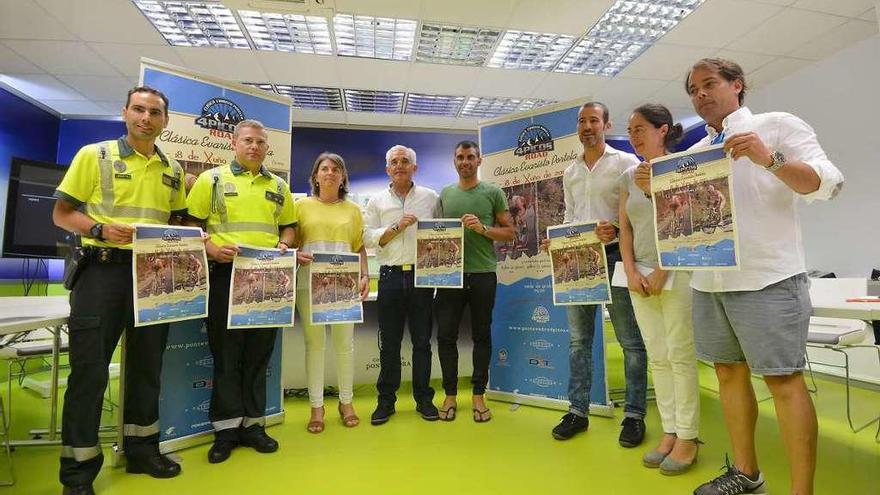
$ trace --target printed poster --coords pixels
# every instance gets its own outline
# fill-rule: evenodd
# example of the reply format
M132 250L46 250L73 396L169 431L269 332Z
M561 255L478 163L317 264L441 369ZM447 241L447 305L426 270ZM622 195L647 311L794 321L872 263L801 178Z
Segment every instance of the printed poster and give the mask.
M604 246L595 233L597 222L568 224L547 228L547 235L550 240L549 251L552 267L553 304L558 305L598 304L611 302L607 262Z
M276 327L293 325L293 311L295 295L296 250L291 249L282 254L279 249L271 249L240 245L240 251L233 260L233 271L230 283L230 295L227 328L236 329Z
M197 227L135 224L136 230L133 237L133 252L134 262L132 266L134 310L134 326L141 326L203 318L207 316L208 287L207 261L201 229Z
M361 275L360 255L355 253L343 253L313 252L309 285L309 296L311 304L311 325L322 324L359 323L363 322L363 309L358 286Z
M463 244L464 228L460 219L428 219L417 221L416 244L415 286L429 288L463 288Z
M737 230L731 183L732 177L731 172L732 162L723 149L723 144L712 147L666 155L653 161L651 185L659 262L661 268L668 270L714 270L739 269Z

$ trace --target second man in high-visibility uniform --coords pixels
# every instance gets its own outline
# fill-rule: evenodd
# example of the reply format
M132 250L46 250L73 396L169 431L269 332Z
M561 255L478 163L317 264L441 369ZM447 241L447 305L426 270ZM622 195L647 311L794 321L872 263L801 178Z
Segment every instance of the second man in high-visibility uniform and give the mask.
M262 453L276 452L279 444L265 433L266 369L273 351L277 328L234 330L227 329L228 304L232 262L241 244L285 250L293 244L297 219L289 187L283 180L266 169L263 163L268 150L268 136L264 125L254 120L244 120L237 125L232 138L235 159L232 164L203 172L193 186L187 199L188 211L191 223L204 225L210 237L206 244L210 273L209 313L207 324L209 343L214 361L214 379L209 417L215 429L215 440L208 456L210 463L224 462L237 445L249 446Z

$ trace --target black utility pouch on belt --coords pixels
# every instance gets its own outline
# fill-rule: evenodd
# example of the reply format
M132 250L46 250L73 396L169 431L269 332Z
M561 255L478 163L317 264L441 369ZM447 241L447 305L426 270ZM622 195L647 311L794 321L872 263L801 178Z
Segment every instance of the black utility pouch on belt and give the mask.
M87 262L87 254L85 248L78 246L71 248L68 255L65 259L65 263L63 279L63 285L65 289L69 290L73 289L82 271L85 267Z

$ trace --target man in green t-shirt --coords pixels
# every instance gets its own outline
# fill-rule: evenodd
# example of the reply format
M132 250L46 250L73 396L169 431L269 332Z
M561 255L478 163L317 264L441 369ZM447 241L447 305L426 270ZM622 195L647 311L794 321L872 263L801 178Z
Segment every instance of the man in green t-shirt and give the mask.
M495 301L496 277L496 259L492 241L507 242L514 240L515 234L505 195L499 187L480 181L477 174L481 159L479 145L472 141L462 141L455 147L454 162L460 181L444 188L440 196L443 218L461 218L464 228L464 287L460 289L438 289L435 304L438 323L438 349L446 397L440 410L441 420L449 421L454 420L457 406L458 362L457 338L459 326L465 306L470 306L473 347L473 418L477 423L491 420L491 413L485 404L484 395L488 380L488 371L491 352L491 319Z

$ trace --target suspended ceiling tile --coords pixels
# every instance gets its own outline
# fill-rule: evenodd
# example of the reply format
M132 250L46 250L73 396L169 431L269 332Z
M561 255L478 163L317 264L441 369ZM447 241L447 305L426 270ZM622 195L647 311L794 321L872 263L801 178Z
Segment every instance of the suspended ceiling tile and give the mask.
M711 0L706 2L689 15L660 40L662 42L683 45L721 48L734 41L782 10L781 6L741 0Z
M844 23L847 19L842 17L790 8L782 11L777 15L739 39L724 48L776 55L783 55L792 51L798 47Z
M788 54L790 56L815 60L820 60L829 56L846 47L868 38L878 35L878 23L853 19L800 46Z
M5 40L6 46L47 72L56 75L83 75L114 76L121 75L118 71L100 57L84 43L80 42L48 41L34 40Z
M133 2L116 0L68 0L36 0L50 15L64 24L65 28L78 38L84 41L105 42L124 41L130 43L166 45L165 39L159 33L146 19ZM109 21L102 22L97 20L97 12L101 18Z
M144 45L121 43L89 43L88 46L96 53L114 67L118 71L128 77L138 78L140 71L140 59L143 57L179 66L185 66L184 62L172 46Z
M30 0L3 0L0 10L0 39L7 39L76 40L75 36L67 29L62 22L51 16L38 4ZM34 28L39 25L39 29Z

